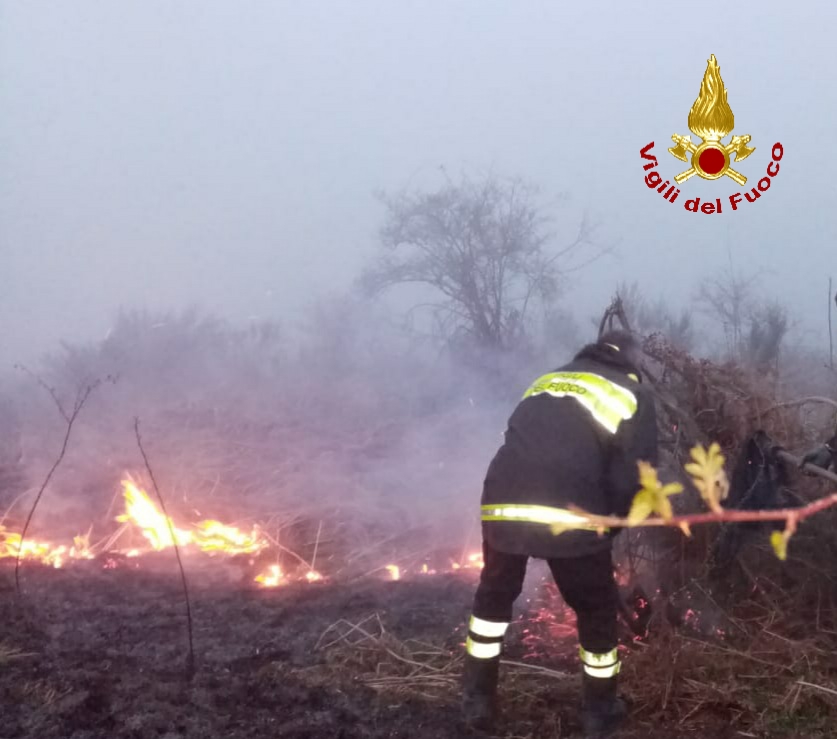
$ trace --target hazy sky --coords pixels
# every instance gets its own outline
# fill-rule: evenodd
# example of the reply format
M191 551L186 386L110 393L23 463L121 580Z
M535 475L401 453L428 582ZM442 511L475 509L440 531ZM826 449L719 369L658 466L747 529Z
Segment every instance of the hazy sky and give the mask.
M0 360L11 362L50 347L58 340L103 337L120 305L164 310L194 303L231 318L295 316L319 293L344 289L373 251L382 212L373 191L440 182L440 164L455 175L463 166L527 177L553 196L564 192L572 199L559 214L570 232L583 210L602 224L601 238L619 243L617 254L585 270L567 299L585 315L600 311L620 279L635 280L677 304L690 296L698 277L733 260L740 270L766 269L764 294L778 293L821 341L829 271L837 278L837 252L833 136L837 65L833 38L837 7L831 2L732 4L713 14L667 2L634 3L334 1L260 2L249 0L51 2L0 0ZM639 149L653 139L664 177L687 168L665 152L673 133L689 134L686 120L711 53L718 58L739 134L750 133L757 152L737 167L753 186L764 173L774 141L785 145L780 174L760 201L720 215L691 214L681 207L688 197L726 197L741 189L726 177L720 182L688 181L675 205L645 187Z

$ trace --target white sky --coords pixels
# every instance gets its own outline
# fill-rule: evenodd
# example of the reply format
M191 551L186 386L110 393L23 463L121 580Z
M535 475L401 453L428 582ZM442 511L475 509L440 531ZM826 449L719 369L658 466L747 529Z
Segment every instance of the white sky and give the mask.
M554 196L565 192L572 198L561 214L570 233L583 209L602 224L601 236L619 244L617 254L585 270L567 299L583 319L601 310L619 280L634 280L676 304L689 299L699 277L732 261L740 271L765 270L764 294L786 301L815 341L823 341L828 273L837 274L834 150L830 128L835 115L837 63L833 42L837 5L825 2L728 5L713 15L667 2L622 3L361 1L295 2L74 0L70 2L0 0L0 359L11 362L67 341L104 336L119 306L167 309L197 304L229 318L296 316L320 293L344 289L374 251L382 210L373 196L375 190L438 183L440 164L454 174L464 167L526 177ZM688 181L674 206L644 186L639 149L652 140L667 178L686 168L666 153L671 133L688 134L686 120L711 53L717 55L736 120L735 134L751 133L756 152L737 167L755 186L777 140L786 148L780 174L761 201L721 215L690 214L681 208L687 197L726 197L739 189L732 181Z

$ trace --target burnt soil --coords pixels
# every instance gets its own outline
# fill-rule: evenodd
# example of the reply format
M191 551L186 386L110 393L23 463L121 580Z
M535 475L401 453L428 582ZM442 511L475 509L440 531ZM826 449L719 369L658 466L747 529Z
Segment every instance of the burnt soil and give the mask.
M0 739L46 739L214 739L334 737L344 739L390 737L442 738L468 735L459 722L457 685L464 632L477 577L475 571L433 575L395 582L373 579L339 583L295 584L269 590L256 588L225 566L189 575L196 661L193 676L187 676L188 646L184 601L179 576L166 559L167 568L103 568L97 563L81 563L61 571L25 563L21 570L22 599L16 598L12 566L0 567ZM516 610L521 614L510 632L507 658L548 667L555 673L532 673L516 681L504 678L500 694L506 709L496 736L554 738L580 736L577 706L578 685L573 624L546 612L536 599L523 597ZM449 652L453 666L441 691L410 690L408 665L405 680L390 689L370 686L370 677L386 672L387 652L355 659L357 648L344 641L323 649L336 623L380 624L393 642L415 640ZM732 728L727 720L703 716L698 729L693 721L668 726L638 709L620 736L633 738L766 736ZM630 696L630 681L638 678L629 672L624 683ZM558 634L557 642L544 645L550 634Z

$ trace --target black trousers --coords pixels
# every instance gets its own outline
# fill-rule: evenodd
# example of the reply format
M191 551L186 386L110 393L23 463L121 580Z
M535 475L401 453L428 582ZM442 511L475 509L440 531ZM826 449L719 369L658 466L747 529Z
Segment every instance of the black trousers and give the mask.
M564 600L576 613L580 646L589 652L604 653L618 647L617 614L618 595L610 548L602 552L577 558L551 559L547 561L556 584ZM493 622L511 622L514 601L521 594L529 557L525 555L506 554L493 549L487 542L483 542L484 566L474 602L473 615L477 618Z

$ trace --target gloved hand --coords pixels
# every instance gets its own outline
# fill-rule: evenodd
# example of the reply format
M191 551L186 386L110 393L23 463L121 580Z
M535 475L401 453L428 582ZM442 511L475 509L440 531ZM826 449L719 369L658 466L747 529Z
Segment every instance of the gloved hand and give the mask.
M834 452L827 444L823 444L805 454L800 464L800 469L803 469L806 464L809 464L828 470L834 461Z

